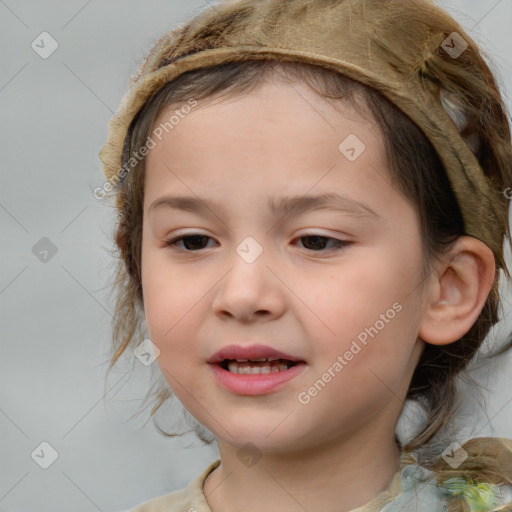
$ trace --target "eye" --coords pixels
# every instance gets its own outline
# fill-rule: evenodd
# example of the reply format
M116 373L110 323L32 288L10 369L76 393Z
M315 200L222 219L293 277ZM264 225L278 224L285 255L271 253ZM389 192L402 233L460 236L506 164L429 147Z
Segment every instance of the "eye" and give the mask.
M177 246L178 242L184 241L185 249L186 252L197 252L197 250L191 250L190 251L190 247L194 247L197 249L197 246L201 246L206 240L211 238L205 235L197 234L192 234L194 235L189 235L172 239L165 242L165 246L174 248L176 246L178 250L185 250ZM198 247L201 249L205 247Z
M193 234L172 239L165 242L165 246L175 248L180 251L191 252L196 252L205 248L204 245L208 239L212 240L211 238L205 235L197 234ZM351 242L343 241L335 238L312 234L300 237L296 240L304 240L308 241L302 247L315 252L325 251L326 242L332 242L330 249L333 250L341 249L349 246ZM181 242L183 242L183 247L177 245Z
M316 252L322 251L325 247L326 244L325 241L330 241L334 243L334 247L331 246L331 249L337 250L349 246L351 242L343 241L335 238L319 235L312 234L308 235L304 235L297 240L310 240L304 245L306 249L312 250Z

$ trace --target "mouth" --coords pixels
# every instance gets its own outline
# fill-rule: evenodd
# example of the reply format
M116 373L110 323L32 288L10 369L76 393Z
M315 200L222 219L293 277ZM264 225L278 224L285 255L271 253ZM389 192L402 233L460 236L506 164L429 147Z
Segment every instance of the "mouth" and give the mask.
M238 395L251 396L257 396L277 392L293 379L298 377L305 371L307 364L302 361L295 361L284 359L263 358L242 360L238 359L222 359L210 363L216 382L230 392Z
M259 358L257 359L225 359L218 363L217 363L221 368L232 373L246 375L254 375L275 373L288 370L290 368L298 364L298 362L290 360L278 358Z
M232 344L224 347L211 356L207 362L212 368L215 381L221 386L232 393L245 396L258 396L277 392L284 387L286 383L299 376L305 371L307 364L297 356L283 352L271 346L265 345L240 345Z

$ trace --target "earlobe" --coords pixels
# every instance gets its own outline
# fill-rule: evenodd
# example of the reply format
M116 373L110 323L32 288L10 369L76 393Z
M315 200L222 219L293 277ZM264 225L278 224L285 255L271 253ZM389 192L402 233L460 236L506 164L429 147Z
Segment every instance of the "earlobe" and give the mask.
M494 281L496 269L494 255L489 247L477 239L467 236L462 236L457 241L451 251L444 256L437 267L437 271L432 273L427 284L427 291L424 306L423 318L420 324L418 335L425 342L437 345L449 344L456 341L466 334L476 321L483 308Z

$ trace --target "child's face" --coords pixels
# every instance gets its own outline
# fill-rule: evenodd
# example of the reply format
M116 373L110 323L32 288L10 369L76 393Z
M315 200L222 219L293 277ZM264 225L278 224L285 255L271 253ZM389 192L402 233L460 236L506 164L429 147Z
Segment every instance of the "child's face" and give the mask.
M301 85L268 84L249 96L191 110L147 155L142 246L142 281L146 319L150 337L161 352L157 361L168 383L186 409L218 437L238 447L250 442L265 450L297 449L331 441L357 431L359 435L378 436L377 431L392 436L423 341L417 339L424 301L421 294L422 254L418 220L413 206L392 187L379 127L359 118L349 105L344 105L348 118ZM291 379L265 391L250 384L246 391L228 389L219 383L212 364L207 362L219 349L232 344L244 346L266 345L303 361ZM324 194L338 194L348 199L338 209L292 210L287 214L270 211L269 199L278 204L282 197L310 198ZM150 210L151 204L166 196L188 196L205 211L184 211L164 204ZM339 150L340 144L352 133L366 145L365 151L352 136ZM175 106L158 119L153 128L173 114ZM191 237L167 247L166 241L186 236ZM338 248L331 237L348 243ZM372 213L351 202L362 202Z

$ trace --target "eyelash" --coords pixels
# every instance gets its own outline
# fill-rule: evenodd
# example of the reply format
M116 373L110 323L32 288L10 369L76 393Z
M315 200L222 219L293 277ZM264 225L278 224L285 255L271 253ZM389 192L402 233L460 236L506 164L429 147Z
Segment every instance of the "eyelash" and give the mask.
M198 234L191 234L179 237L166 241L165 242L165 246L173 249L179 252L198 252L203 249L192 251L194 250L189 250L177 248L177 243L188 238L200 237L212 239L206 235ZM331 248L331 250L342 250L347 247L352 243L349 242L326 236L314 234L308 234L297 238L299 239L306 238L318 238L335 241L335 248ZM312 251L315 252L327 252L322 250L320 251Z

